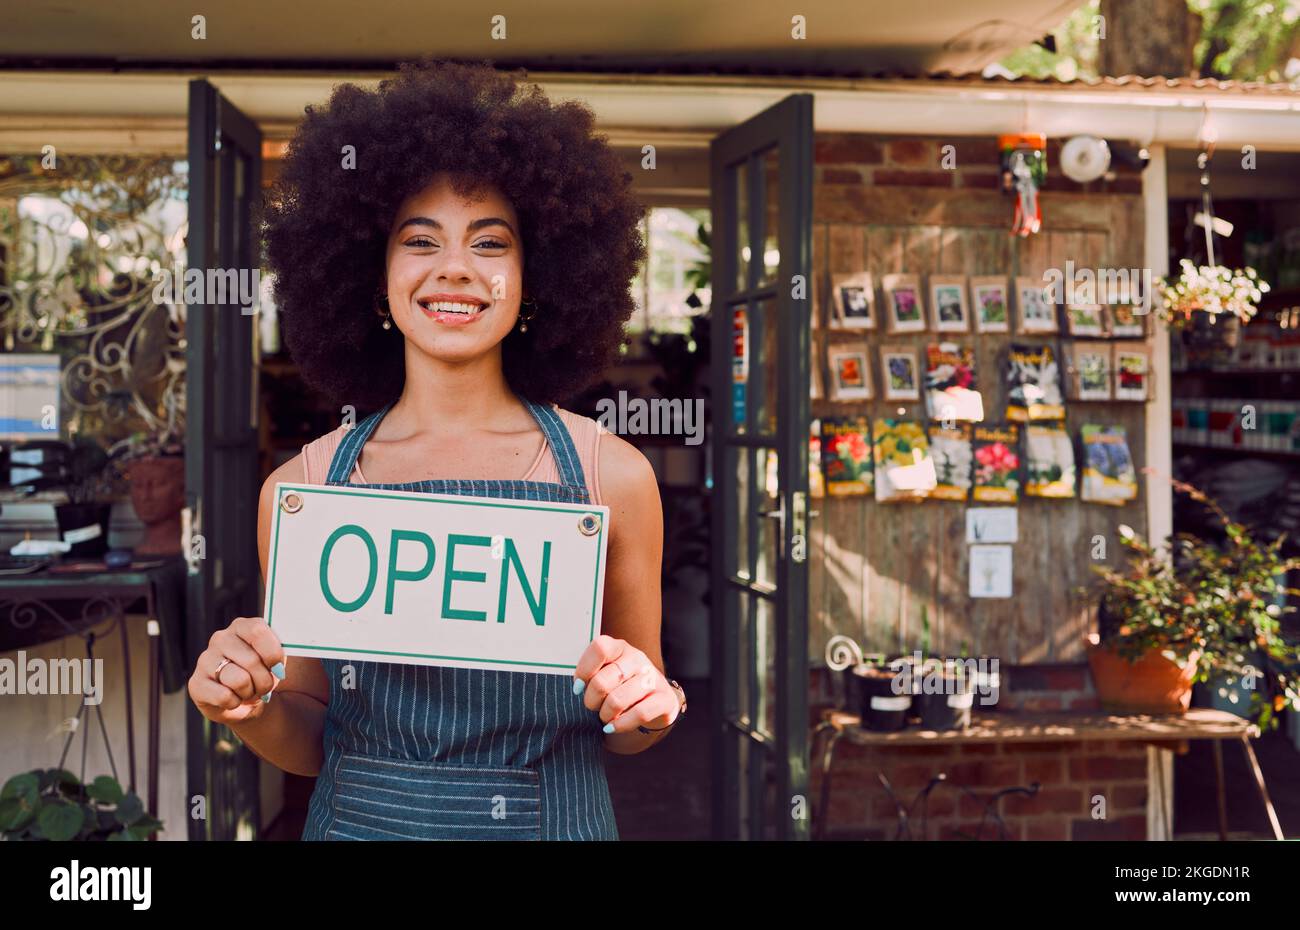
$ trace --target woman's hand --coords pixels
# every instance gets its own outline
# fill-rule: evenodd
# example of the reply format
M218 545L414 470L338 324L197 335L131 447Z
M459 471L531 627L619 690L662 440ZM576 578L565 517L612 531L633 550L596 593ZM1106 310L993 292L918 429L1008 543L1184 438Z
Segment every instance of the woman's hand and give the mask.
M681 706L678 696L665 677L643 651L624 640L602 634L589 644L577 663L574 684L575 694L584 694L584 706L591 710L598 710L606 733L634 732L639 725L650 729L663 729L675 722Z
M209 720L226 725L250 719L261 714L272 691L285 674L285 656L279 640L262 618L240 618L234 620L228 627L213 634L208 647L198 658L195 670L188 683L189 695L200 712Z

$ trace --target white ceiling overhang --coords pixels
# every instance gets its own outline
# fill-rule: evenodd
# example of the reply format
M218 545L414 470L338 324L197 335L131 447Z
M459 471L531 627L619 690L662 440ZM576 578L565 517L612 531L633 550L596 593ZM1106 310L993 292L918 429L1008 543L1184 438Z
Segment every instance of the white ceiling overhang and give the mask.
M803 0L796 5L740 0L655 0L649 4L602 0L501 0L490 5L402 0L314 0L310 3L237 0L191 6L164 0L51 0L26 4L6 18L0 36L0 57L17 63L96 64L130 67L199 65L212 68L322 66L335 70L360 67L391 67L396 62L429 54L467 59L487 59L536 69L594 71L736 69L769 73L863 74L886 69L976 71L1011 50L1039 39L1067 18L1081 0ZM194 38L193 15L204 14L204 38ZM795 15L802 17L802 38L796 38Z

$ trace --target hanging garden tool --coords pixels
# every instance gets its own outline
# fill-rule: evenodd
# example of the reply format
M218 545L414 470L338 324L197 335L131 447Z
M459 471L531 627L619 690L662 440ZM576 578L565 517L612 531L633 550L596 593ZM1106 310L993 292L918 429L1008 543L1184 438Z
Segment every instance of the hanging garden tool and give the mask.
M1015 193L1016 200L1011 233L1025 238L1041 229L1041 213L1038 195L1045 179L1046 169L1046 136L1035 133L999 135L1002 190Z

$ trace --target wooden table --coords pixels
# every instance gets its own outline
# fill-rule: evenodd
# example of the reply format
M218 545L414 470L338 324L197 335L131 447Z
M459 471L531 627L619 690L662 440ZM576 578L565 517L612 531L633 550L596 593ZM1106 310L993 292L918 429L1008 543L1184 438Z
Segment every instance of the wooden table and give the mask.
M819 735L826 737L822 755L822 779L820 804L816 819L816 838L824 836L829 807L831 772L836 746L844 739L855 745L880 747L996 743L1123 741L1154 743L1190 740L1211 740L1214 754L1220 838L1227 839L1227 820L1222 753L1223 740L1237 740L1243 748L1276 839L1284 837L1250 740L1260 735L1257 726L1228 712L1197 708L1182 714L1142 715L1121 715L1102 712L972 713L971 726L964 730L935 731L914 728L885 732L862 729L859 716L840 710L826 710L813 735L813 752Z

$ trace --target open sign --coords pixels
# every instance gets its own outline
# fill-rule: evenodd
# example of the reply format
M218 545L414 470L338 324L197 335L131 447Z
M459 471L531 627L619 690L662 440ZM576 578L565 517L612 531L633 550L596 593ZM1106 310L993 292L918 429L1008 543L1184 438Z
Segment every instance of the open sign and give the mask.
M599 632L609 513L604 506L443 495L358 488L293 485L277 484L264 617L282 641L286 654L428 665L573 674L578 657Z

